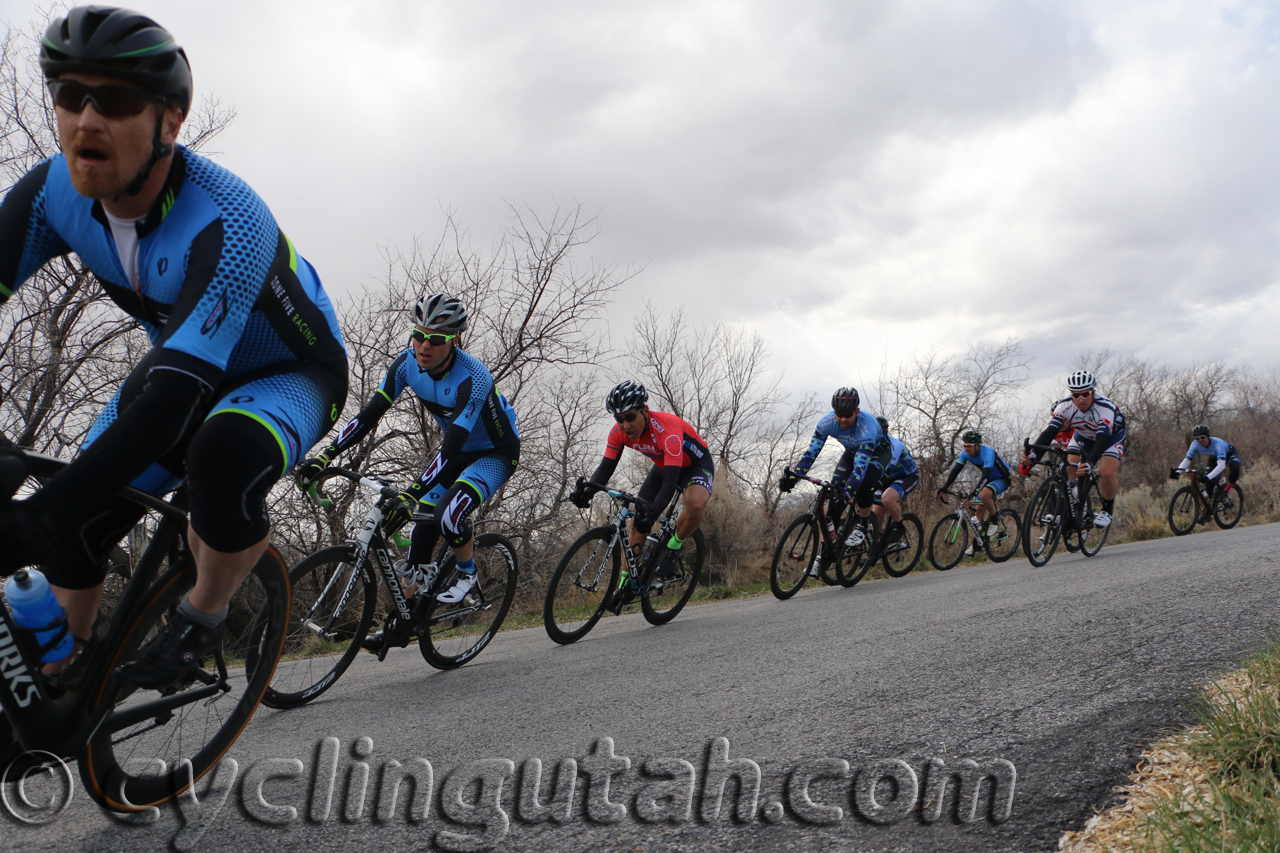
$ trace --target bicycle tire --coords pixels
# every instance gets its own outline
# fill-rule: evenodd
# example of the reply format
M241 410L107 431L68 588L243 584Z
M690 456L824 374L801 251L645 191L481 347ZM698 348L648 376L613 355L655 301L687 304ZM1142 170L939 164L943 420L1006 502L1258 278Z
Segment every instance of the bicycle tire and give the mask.
M885 552L882 557L882 565L887 575L894 578L901 578L910 573L918 563L923 551L924 543L923 526L919 518L911 513L904 513L901 520L904 526L904 531L901 539L893 545L883 547L894 548L893 552ZM906 547L896 547L902 544Z
M1170 502L1167 516L1172 532L1177 536L1186 535L1193 530L1197 522L1200 510L1199 501L1194 486L1187 485L1182 487L1175 492Z
M641 608L645 618L650 624L659 625L669 623L684 607L694 592L706 554L705 542L701 530L695 530L680 550L676 562L676 574L672 577L661 579L650 577L650 581L640 593Z
M605 611L604 606L610 592L617 586L620 573L622 543L613 544L618 532L612 526L603 526L587 531L570 545L554 571L545 596L543 612L544 626L548 635L554 642L565 645L575 642L587 634L597 623Z
M427 626L419 636L420 651L426 662L437 669L446 670L462 666L481 652L498 632L512 604L518 579L518 570L515 546L499 534L487 533L474 537L473 557L477 570L477 583L462 601L450 604L439 602L436 597L438 589L432 588L422 619ZM442 564L438 588L442 590L456 565L456 560L451 557Z
M861 548L856 550L848 548L844 543L852 533L854 525L860 517L854 508L850 507L848 516L834 546L840 557L834 561L834 570L840 587L850 588L856 585L866 574L879 557L879 534L877 520L874 514L867 517L868 522L864 529L866 538Z
M1214 518L1219 527L1223 529L1231 529L1240 521L1245 507L1245 498L1244 493L1239 484L1233 484L1230 492L1220 495L1214 506Z
M805 585L814 561L820 558L822 541L816 521L811 513L804 513L793 520L783 533L775 548L770 571L770 585L773 595L779 600L786 600L792 597Z
M1065 497L1058 482L1054 480L1046 480L1034 494L1023 520L1023 547L1029 562L1036 567L1043 567L1052 557L1062 536L1061 517L1065 510L1064 503Z
M968 545L969 531L959 512L952 512L942 517L935 526L930 535L928 552L930 561L938 571L948 571L960 562Z
M1091 482L1085 495L1082 510L1082 523L1083 527L1078 534L1080 550L1086 557L1093 557L1100 551L1108 537L1114 521L1103 528L1094 525L1094 519L1097 512L1101 510L1103 499L1096 479Z
M96 802L113 811L136 812L171 801L215 767L246 726L269 685L286 637L290 607L289 570L273 547L259 561L231 601L227 622L227 634L213 660L226 666L228 691L184 704L128 728L117 729L109 715L79 756L80 775L87 792ZM162 627L194 579L194 572L188 567L161 576L125 632L96 691L98 703L113 702L118 711L153 701L149 691L138 691L116 684L114 669L133 658L146 639ZM172 695L198 691L204 684L185 684ZM243 655L244 666L234 666Z
M290 572L292 604L285 649L270 685L263 697L262 704L275 709L294 708L315 699L332 686L356 657L372 623L377 603L377 583L365 570L356 577L351 546L340 545L323 549L303 559Z
M995 536L989 535L984 539L984 547L989 558L996 563L1002 563L1011 558L1016 553L1021 542L1021 532L1022 522L1016 511L1010 508L999 509L994 519L999 529Z

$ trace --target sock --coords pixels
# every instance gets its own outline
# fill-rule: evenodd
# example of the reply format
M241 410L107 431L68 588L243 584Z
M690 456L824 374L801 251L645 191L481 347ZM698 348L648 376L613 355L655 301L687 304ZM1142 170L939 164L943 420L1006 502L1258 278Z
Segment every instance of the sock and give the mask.
M623 569L621 572L618 588L621 589L626 587L629 577L629 570Z
M1112 513L1114 506L1114 499L1104 499L1102 502L1102 510L1110 515Z
M188 596L184 596L178 606L178 610L194 622L210 629L217 628L226 618L229 608L224 608L213 613L200 610L190 603Z
M687 540L679 538L677 534L673 533L666 546L672 550L679 550Z
M457 564L457 569L465 574L473 576L476 574L476 569L474 559L470 558L464 562L460 560Z

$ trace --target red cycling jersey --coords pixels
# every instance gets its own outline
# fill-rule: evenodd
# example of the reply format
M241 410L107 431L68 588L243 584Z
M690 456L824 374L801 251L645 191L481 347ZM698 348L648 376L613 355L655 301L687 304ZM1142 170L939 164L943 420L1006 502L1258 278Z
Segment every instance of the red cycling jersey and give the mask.
M671 466L681 468L705 465L709 459L709 453L706 443L689 423L673 414L649 410L649 426L636 441L629 440L619 424L615 424L609 433L604 458L618 460L624 447L629 447L640 452L650 459L660 468Z

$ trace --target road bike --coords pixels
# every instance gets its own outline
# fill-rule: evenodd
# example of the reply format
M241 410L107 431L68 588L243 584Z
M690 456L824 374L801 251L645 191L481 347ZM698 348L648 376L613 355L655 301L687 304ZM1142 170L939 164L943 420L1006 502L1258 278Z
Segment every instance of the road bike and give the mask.
M436 600L452 579L457 560L444 542L436 553L437 572L427 578L414 595L406 597L393 561L392 545L407 546L408 539L389 539L382 527L386 502L397 497L399 490L387 480L335 467L326 469L308 490L323 506L328 499L319 489L328 480L338 476L379 497L370 507L360 532L345 544L325 548L303 559L290 570L293 604L284 654L262 703L281 710L305 704L330 689L355 658L375 621L380 581L391 607L381 618L384 641L377 657L381 662L391 647L405 646L415 637L426 663L441 670L459 667L476 657L499 630L511 606L515 594L518 572L515 548L507 538L494 533L480 533L473 538L477 583L461 601L447 604ZM415 523L436 523L429 515L414 515Z
M901 537L890 543L887 529L880 537L877 552L872 558L872 562L879 558L886 574L894 578L904 577L912 571L919 561L924 549L923 525L915 514L905 511L900 518L904 527Z
M1173 533L1180 536L1191 532L1197 523L1207 524L1211 516L1221 529L1230 529L1238 523L1244 511L1245 499L1244 493L1239 484L1230 484L1230 491L1226 491L1224 484L1211 482L1202 472L1193 472L1193 482L1177 490L1171 499L1168 511L1168 520ZM1182 473L1180 469L1173 468L1170 473Z
M949 495L962 499L957 510L942 517L934 527L929 539L929 559L938 571L950 570L968 555L970 535L974 536L992 561L998 563L1005 562L1016 552L1020 542L1022 523L1016 511L1009 508L998 508L996 514L980 523L972 511L972 503L981 501L977 494L965 495L950 491L943 491L942 495ZM989 526L993 523L998 527L996 533L989 533ZM979 523L983 530L978 530Z
M861 580L877 557L878 532L874 515L868 517L863 527L865 540L860 547L848 547L846 543L859 517L855 509L837 493L838 485L786 468L785 473L818 486L819 490L809 511L801 514L785 529L776 546L770 572L770 585L774 595L781 601L793 596L802 588L809 577L819 577L829 585L853 586ZM848 511L839 531L836 527L832 505L837 499Z
M1086 474L1078 475L1074 484L1069 481L1067 469L1075 467L1061 448L1024 442L1024 451L1037 451L1038 456L1031 467L1044 465L1050 469L1045 480L1033 495L1024 517L1023 530L1024 549L1032 566L1043 567L1051 558L1060 543L1072 552L1079 550L1090 558L1100 551L1110 532L1110 525L1098 528L1094 523L1103 501L1096 472L1090 467ZM1058 458L1049 457L1049 451L1057 452Z
M211 661L161 692L142 690L119 681L116 673L175 616L177 606L197 575L186 537L185 486L168 501L126 486L118 494L147 508L150 536L117 601L100 611L84 649L55 677L40 673L39 647L34 634L17 626L7 606L0 606L0 652L5 678L0 678L0 768L21 777L21 770L59 759L76 759L85 789L94 801L112 811L133 812L164 804L185 791L217 764L246 726L267 689L284 644L290 596L287 566L274 547L267 550L230 602L222 644L211 652ZM30 476L45 480L66 466L66 462L35 453L15 451ZM22 474L15 475L0 492L7 497L21 486Z
M662 625L672 620L684 607L692 595L706 557L706 548L702 532L696 529L685 541L668 576L663 577L659 569L669 539L675 531L677 502L684 489L678 488L663 516L657 522L658 532L646 538L646 550L638 555L629 544L627 521L639 510L648 510L648 503L633 495L591 483L579 478L578 488L604 492L614 501L613 523L589 530L572 543L555 569L547 589L543 613L545 629L552 640L563 645L573 643L586 635L604 615L607 597L620 583L622 562L625 558L628 573L622 606L638 598L645 620L654 625Z

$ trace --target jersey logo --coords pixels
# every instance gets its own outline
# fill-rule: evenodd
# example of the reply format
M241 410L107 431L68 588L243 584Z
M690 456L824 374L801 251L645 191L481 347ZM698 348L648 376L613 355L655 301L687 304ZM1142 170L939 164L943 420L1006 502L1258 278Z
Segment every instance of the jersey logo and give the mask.
M682 444L678 436L673 434L667 436L664 442L666 450L669 455L679 455L682 451Z
M226 319L228 311L227 304L227 287L224 288L204 322L201 328L201 334L213 334L218 330Z
M242 396L237 396L230 399L230 402L234 404L239 404L244 403L251 402L255 399L251 396L245 395L240 395Z
M159 275L163 276L167 270L168 264L168 258L160 258L157 265Z

